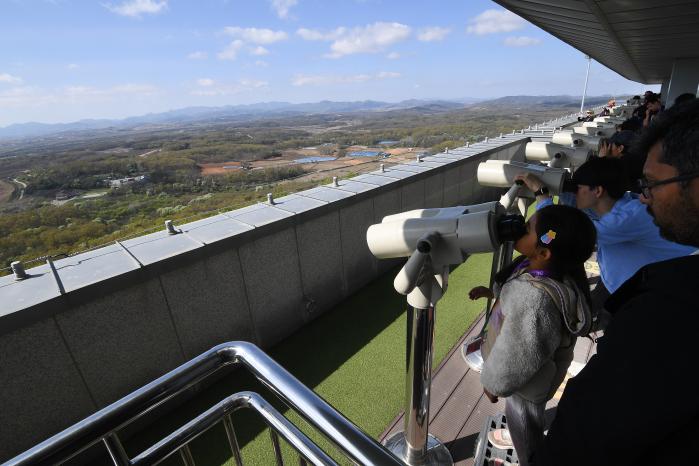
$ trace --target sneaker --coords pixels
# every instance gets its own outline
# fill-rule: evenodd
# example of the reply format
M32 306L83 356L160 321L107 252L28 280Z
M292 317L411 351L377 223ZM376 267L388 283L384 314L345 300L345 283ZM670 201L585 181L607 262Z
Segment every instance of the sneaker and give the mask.
M488 466L519 466L519 463L515 462L509 462L505 460L497 458L496 458L489 460Z
M494 429L496 430L489 431L487 435L488 440L494 447L503 450L513 449L513 445L509 431L506 429Z

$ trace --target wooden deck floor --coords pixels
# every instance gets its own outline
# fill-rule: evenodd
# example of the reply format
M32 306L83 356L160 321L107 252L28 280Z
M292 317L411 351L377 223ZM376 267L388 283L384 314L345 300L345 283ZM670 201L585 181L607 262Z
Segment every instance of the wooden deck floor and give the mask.
M486 417L504 411L504 399L494 405L483 395L480 374L470 369L463 359L461 353L461 347L464 341L478 334L483 324L482 314L447 356L433 374L429 418L429 432L446 444L450 451L455 464L459 466L473 466L475 444ZM595 352L596 345L588 338L578 338L575 349L574 362L569 370L569 375L575 375ZM401 413L394 420L380 438L382 441L393 433L403 430L403 414ZM565 385L565 380L556 395L547 405L547 417L550 423L555 413L555 408Z

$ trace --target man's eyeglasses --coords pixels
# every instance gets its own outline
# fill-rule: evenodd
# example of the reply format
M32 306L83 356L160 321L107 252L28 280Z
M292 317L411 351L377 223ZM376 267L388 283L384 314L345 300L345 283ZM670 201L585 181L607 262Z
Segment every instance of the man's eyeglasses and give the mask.
M637 185L640 191L647 199L651 199L651 190L657 186L690 180L694 178L699 177L699 172L695 172L693 173L687 174L662 180L651 182L645 179L641 179L637 180Z

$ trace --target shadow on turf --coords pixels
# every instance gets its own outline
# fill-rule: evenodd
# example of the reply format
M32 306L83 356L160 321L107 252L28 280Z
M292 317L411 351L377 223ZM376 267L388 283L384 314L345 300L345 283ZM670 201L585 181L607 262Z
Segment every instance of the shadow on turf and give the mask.
M397 269L387 273L269 350L268 354L308 387L314 387L330 375L393 322L405 311L405 299L394 291L392 281ZM211 385L194 387L194 395L190 392L154 413L146 420L123 430L122 437L129 439L124 443L128 453L133 457L227 396L243 390L256 391L283 413L286 408L281 401L246 371L239 370L221 377ZM192 451L198 465L224 464L231 456L223 427L218 425L192 443ZM244 409L234 414L234 422L241 447L260 434L265 427L257 415ZM177 454L162 464L181 464ZM100 463L93 454L88 463Z

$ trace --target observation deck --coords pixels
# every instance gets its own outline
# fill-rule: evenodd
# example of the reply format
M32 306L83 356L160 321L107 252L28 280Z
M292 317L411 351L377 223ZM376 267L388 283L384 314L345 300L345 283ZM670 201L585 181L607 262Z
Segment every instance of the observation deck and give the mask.
M0 277L0 351L0 370L5 381L0 388L0 426L0 460L5 460L74 423L221 342L237 340L250 341L267 350L357 292L400 262L395 260L376 260L368 250L365 237L367 228L385 216L411 209L475 204L499 199L503 189L482 187L475 180L477 163L490 159L524 161L524 147L530 140L550 140L554 129L578 123L575 113L561 118L408 163L394 164L345 180L178 226L174 235L165 230L28 269L24 281L11 276Z

